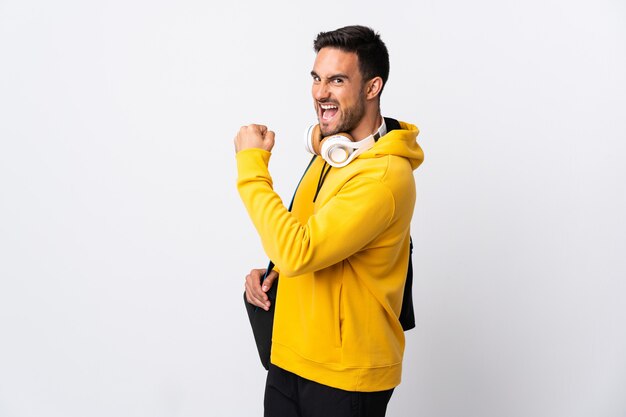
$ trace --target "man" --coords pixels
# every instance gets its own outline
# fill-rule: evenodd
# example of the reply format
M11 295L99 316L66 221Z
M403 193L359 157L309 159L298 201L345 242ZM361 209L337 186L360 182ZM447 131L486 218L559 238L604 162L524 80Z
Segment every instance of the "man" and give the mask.
M261 125L242 126L235 139L239 193L260 236L264 249L279 271L272 271L261 286L260 279L266 270L254 269L246 278L246 297L248 302L266 310L271 306L266 293L272 285L279 285L279 300L276 304L271 357L265 392L265 415L281 417L300 416L384 416L394 387L400 383L404 341L403 328L399 319L410 254L410 224L415 204L415 186L413 172L423 160L423 152L415 140L419 130L413 125L381 117L380 96L388 77L389 61L387 49L377 33L364 26L350 26L319 34L314 42L316 57L312 72L312 94L320 131L309 139L308 148L324 155L315 157L302 179L290 213L273 189L268 164L275 137L272 131ZM324 149L324 143L339 143L339 150ZM342 133L347 140L331 136Z

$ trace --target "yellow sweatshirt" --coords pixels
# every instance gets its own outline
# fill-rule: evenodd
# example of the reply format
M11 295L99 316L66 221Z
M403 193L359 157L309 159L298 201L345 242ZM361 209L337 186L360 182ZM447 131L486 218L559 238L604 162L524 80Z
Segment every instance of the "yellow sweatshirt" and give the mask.
M401 121L402 130L392 130L378 140L374 147L360 155L346 167L330 169L314 202L322 170L329 167L320 157L316 158L303 178L296 194L291 212L284 206L280 197L274 192L268 168L270 153L260 149L248 149L237 153L238 189L245 206L260 236L265 251L280 272L274 323L271 363L307 379L343 390L369 392L391 389L400 383L405 339L399 318L409 258L410 224L415 204L415 185L413 172L423 161L423 153L416 141L418 130L416 126Z

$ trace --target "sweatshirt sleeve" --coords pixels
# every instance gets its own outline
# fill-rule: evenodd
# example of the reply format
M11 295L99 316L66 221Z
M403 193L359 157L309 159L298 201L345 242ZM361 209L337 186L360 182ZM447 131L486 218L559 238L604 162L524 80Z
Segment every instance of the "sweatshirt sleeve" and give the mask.
M356 178L350 181L304 224L289 212L273 189L273 183L267 167L271 153L260 149L248 149L237 153L238 180L237 185L241 198L258 233L266 252L283 274L293 276L322 269L344 260L361 249L387 228L394 214L394 199L390 190L379 181L371 178Z

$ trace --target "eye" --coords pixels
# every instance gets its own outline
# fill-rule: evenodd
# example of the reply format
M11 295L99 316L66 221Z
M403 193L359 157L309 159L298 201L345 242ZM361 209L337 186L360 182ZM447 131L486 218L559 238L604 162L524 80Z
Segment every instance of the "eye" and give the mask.
M313 82L315 83L319 83L320 81L320 77L316 75L312 75Z
M340 85L342 84L344 80L341 78L334 78L330 81L335 85Z

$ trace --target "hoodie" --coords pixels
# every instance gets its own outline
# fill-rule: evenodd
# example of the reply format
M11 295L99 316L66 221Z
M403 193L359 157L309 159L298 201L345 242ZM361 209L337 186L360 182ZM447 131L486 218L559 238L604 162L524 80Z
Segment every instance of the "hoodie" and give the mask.
M328 169L328 165L320 158L315 159L304 176L295 195L291 212L284 206L280 197L274 192L268 168L270 153L260 149L247 149L237 153L238 191L267 253L280 272L274 322L271 361L274 365L313 381L343 390L369 392L391 389L400 383L405 339L399 319L409 257L410 225L415 203L415 186L413 171L423 162L423 153L416 140L419 131L416 126L400 121L401 129L391 131L380 138L372 148L360 155L346 167Z

